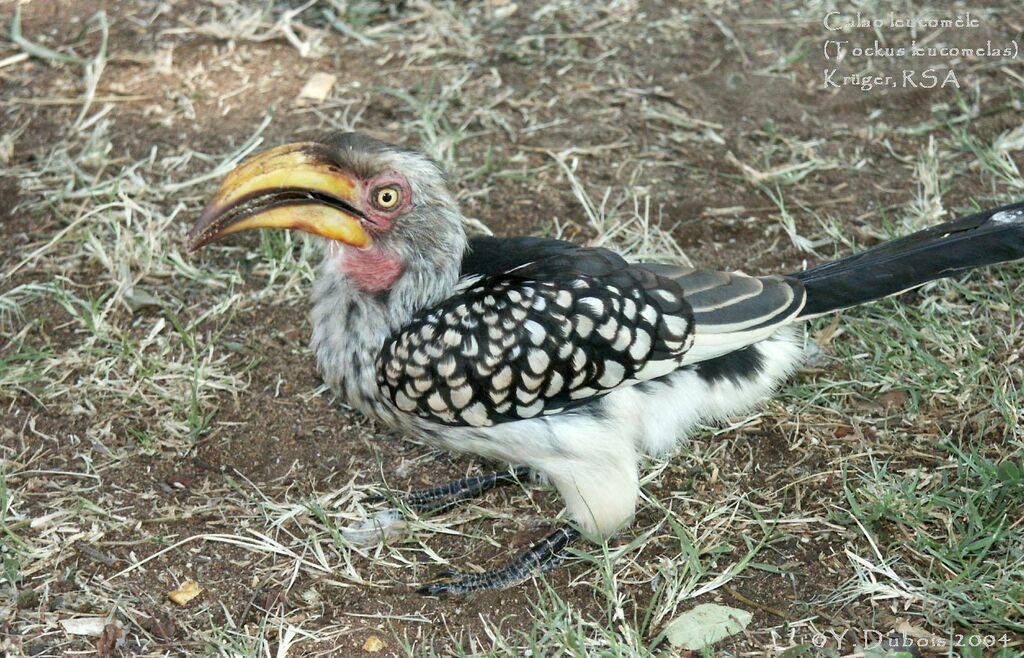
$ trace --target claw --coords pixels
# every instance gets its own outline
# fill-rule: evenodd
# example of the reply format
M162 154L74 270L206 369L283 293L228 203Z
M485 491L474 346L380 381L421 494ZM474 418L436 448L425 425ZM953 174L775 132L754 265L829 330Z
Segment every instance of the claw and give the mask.
M445 583L434 583L421 586L416 589L417 594L425 596L432 596L440 598L445 598L455 593L449 591L450 585Z

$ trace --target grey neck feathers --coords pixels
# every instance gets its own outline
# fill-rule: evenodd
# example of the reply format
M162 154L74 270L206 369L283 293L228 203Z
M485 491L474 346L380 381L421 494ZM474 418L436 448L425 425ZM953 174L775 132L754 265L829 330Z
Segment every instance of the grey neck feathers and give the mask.
M428 248L405 254L405 268L390 290L380 293L367 293L356 287L348 277L338 271L336 263L328 256L323 263L312 293L312 317L313 333L311 342L323 380L351 406L367 414L389 419L393 413L381 403L376 380L376 359L387 338L407 324L417 312L437 304L452 294L458 278L466 240L459 217L456 230L449 231L443 240L435 235Z

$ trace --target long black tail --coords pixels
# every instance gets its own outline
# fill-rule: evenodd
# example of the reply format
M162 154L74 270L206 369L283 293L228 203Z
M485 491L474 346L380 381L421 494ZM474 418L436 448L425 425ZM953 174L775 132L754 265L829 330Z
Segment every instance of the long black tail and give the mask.
M790 275L803 282L807 290L807 302L800 316L812 316L872 301L910 289L932 280L956 275L975 268L1024 258L1024 202L976 214L929 228L850 256Z

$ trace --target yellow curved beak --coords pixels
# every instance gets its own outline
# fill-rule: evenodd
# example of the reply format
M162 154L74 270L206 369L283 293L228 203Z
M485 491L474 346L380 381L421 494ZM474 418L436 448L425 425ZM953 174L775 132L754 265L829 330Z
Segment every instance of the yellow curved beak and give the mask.
M359 188L355 179L332 165L326 155L323 145L313 142L304 142L280 146L256 155L242 163L228 174L214 198L209 202L189 234L191 251L225 235L245 230L260 228L298 229L361 248L369 246L372 240L362 226L363 213L359 210Z

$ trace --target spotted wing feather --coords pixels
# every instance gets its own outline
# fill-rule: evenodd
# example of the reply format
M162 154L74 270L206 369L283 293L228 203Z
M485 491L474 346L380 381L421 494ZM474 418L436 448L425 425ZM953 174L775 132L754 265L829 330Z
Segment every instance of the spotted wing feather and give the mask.
M693 316L679 284L627 262L605 249L576 249L568 259L563 253L516 266L509 272L485 275L439 305L422 313L384 345L378 363L378 384L400 410L451 425L484 426L560 412L590 400L620 386L664 375L678 368L693 339Z

